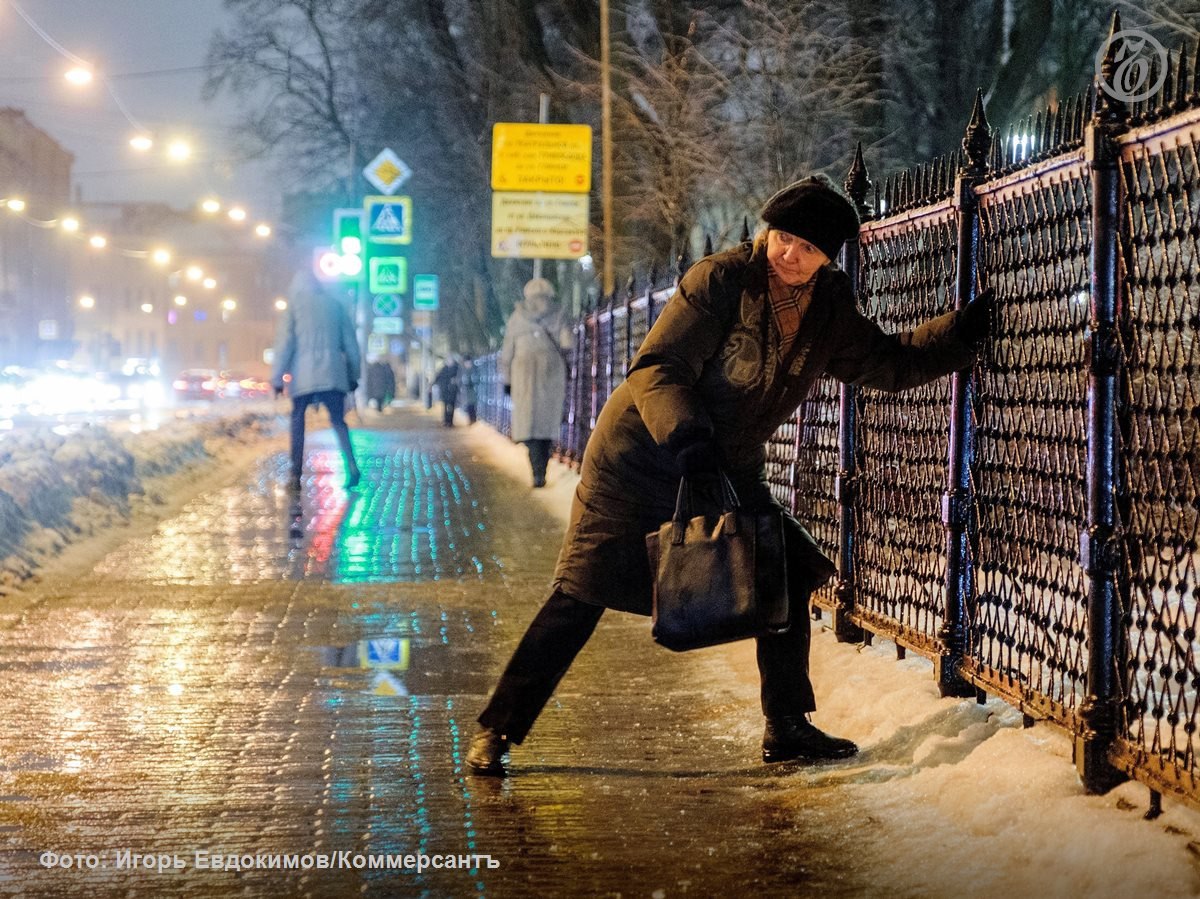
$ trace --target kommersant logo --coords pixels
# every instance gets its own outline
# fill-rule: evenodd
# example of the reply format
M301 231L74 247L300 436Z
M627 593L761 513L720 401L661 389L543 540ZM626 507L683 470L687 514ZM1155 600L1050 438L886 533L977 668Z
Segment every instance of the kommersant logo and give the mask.
M1096 56L1095 69L1098 81L1102 89L1113 98L1126 103L1133 103L1147 99L1159 91L1167 77L1167 51L1152 35L1137 29L1128 29L1111 34L1100 48ZM1114 46L1114 57L1115 67L1111 82L1104 76L1103 63L1110 46Z

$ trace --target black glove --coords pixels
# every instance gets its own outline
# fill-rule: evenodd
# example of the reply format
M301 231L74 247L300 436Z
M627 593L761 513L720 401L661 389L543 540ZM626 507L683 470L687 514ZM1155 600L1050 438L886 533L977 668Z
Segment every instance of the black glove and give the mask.
M277 399L281 398L283 394L283 388L284 387L280 386L273 387L274 398Z
M974 300L958 312L955 327L956 336L975 350L979 350L991 334L995 315L994 292L990 287L979 292Z
M503 391L505 396L511 396L512 391L511 384L503 384Z
M682 476L691 478L715 476L720 469L720 462L715 445L710 440L703 440L687 446L676 455L676 461Z

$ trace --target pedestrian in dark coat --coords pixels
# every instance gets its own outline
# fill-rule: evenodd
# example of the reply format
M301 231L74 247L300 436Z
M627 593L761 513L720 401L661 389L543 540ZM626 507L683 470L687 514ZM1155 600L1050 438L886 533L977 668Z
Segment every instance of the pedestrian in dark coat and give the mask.
M850 278L829 264L860 224L852 204L825 178L798 181L770 199L761 214L767 226L755 241L699 261L688 271L631 363L627 378L609 397L589 438L551 596L531 624L479 719L483 729L473 740L466 761L477 774L504 774L504 755L511 743L520 743L606 608L646 615L651 611L652 579L643 539L673 515L680 476L701 477L725 470L745 507L778 507L765 482L765 442L789 418L822 373L853 384L892 392L914 387L970 365L988 327L990 294L960 313L947 313L908 333L888 335L858 311ZM808 674L810 594L837 571L799 522L787 515L785 536L792 610L790 631L757 639L762 705L767 721L763 760L846 758L858 751L853 742L824 734L807 719L816 706Z
M320 404L326 407L345 462L348 488L358 485L361 475L355 459L345 418L346 395L357 389L361 358L348 306L329 293L309 272L300 272L293 278L287 309L281 318L275 348L275 362L271 380L277 397L283 392L285 375L290 375L291 413L291 471L289 486L295 492L301 487L306 412L310 405Z
M437 388L443 405L443 426L452 428L455 409L458 401L459 383L459 365L455 358L451 357L439 370L436 374L432 385Z

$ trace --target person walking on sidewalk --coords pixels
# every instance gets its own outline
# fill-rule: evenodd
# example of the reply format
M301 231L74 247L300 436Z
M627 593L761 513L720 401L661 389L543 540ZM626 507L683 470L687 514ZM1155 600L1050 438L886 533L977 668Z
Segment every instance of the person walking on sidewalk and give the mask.
M296 492L300 489L304 457L305 415L310 405L319 404L326 408L345 461L348 489L357 486L361 476L353 451L345 415L346 394L356 390L361 358L349 312L345 304L329 294L311 273L301 272L293 278L287 308L281 320L274 350L275 362L271 380L277 398L283 392L285 375L290 375L290 393L292 401L290 444L291 465L289 487Z
M587 446L551 594L528 628L478 719L482 729L472 738L465 761L474 774L504 776L507 750L523 740L606 608L649 615L653 582L643 538L673 516L680 476L713 482L721 469L729 475L744 508L778 507L764 479L765 442L788 419L820 376L827 373L840 381L888 391L909 389L970 365L990 328L992 301L988 290L966 309L936 317L911 332L889 335L858 311L850 278L830 265L845 241L858 235L859 221L853 205L824 177L795 182L769 199L761 214L766 226L753 241L701 260L688 271L634 358L626 378L605 403ZM808 670L810 631L809 596L837 570L798 521L785 515L785 536L792 623L789 631L756 639L764 718L763 761L843 759L858 752L854 742L826 734L808 720L816 704Z
M465 357L461 363L459 380L460 388L460 403L467 415L469 424L475 424L478 417L478 377L471 359Z
M452 355L441 367L434 377L433 386L437 388L439 396L443 405L443 427L453 427L454 415L458 400L460 367L456 357Z
M545 278L533 278L523 288L524 300L516 305L507 323L500 358L500 373L505 392L512 397L511 438L514 442L527 444L535 489L545 486L547 467L553 442L560 434L565 396L567 371L564 349L571 345L571 336L562 310L556 302L553 285Z

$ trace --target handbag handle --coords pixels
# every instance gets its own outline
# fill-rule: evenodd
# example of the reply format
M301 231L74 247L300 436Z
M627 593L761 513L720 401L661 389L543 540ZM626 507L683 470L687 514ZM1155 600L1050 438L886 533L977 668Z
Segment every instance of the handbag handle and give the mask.
M685 475L680 479L675 510L672 520L672 543L679 546L683 543L688 520L690 519L693 505L693 492L691 480ZM723 469L718 469L718 473L721 490L721 499L723 512L737 512L741 505L732 483ZM736 515L730 520L729 533L736 533Z

